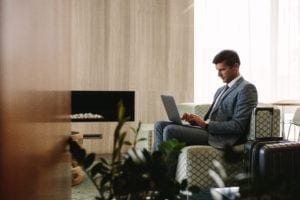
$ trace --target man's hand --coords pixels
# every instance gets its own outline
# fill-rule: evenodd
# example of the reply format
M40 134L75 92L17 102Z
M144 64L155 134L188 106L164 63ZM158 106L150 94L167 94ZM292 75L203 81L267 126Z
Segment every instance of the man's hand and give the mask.
M184 120L188 122L192 125L195 125L199 126L203 128L205 128L207 124L205 122L200 116L194 114L184 113L182 117L182 120Z

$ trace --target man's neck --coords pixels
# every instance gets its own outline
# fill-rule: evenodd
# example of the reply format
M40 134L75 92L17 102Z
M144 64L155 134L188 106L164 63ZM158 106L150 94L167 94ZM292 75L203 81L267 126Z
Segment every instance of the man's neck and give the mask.
M235 82L241 78L241 77L239 74L238 76L234 78L234 79L227 83L228 87L232 87L230 86L234 85L234 83L237 83Z

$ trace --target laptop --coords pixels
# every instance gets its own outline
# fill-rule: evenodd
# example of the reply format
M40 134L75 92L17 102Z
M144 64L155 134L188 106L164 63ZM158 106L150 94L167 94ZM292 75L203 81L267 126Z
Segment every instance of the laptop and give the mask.
M174 122L175 124L194 127L200 128L201 127L197 126L192 125L185 121L181 120L181 118L178 111L175 101L173 97L174 96L162 95L161 94L161 98L164 106L167 113L167 115L170 121Z

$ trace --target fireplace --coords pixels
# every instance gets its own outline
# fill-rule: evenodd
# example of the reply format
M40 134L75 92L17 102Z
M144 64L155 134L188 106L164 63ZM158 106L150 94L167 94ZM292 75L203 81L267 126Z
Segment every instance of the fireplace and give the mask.
M118 121L118 102L122 101L124 105L125 109L125 117L129 116L129 121L134 121L135 115L134 111L135 103L135 95L134 91L81 91L75 90L77 91L71 91L72 110L71 115L71 121L74 122L114 122Z

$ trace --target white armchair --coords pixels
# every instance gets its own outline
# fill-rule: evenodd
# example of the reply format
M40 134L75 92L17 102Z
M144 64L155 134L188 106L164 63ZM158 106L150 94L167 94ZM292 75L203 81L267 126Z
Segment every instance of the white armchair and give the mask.
M179 157L176 175L176 179L180 181L187 178L189 185L193 185L197 186L202 189L206 189L215 186L213 181L208 174L208 170L213 167L212 162L213 160L217 160L221 162L229 175L237 171L241 171L244 166L240 164L232 164L230 165L224 162L222 158L222 151L214 148L210 146L197 145L193 146L188 146L183 149ZM271 126L268 118L270 117L267 111L258 111L256 118L253 111L250 124L250 130L248 135L248 139L253 138L256 130L256 137L262 137L271 136L269 135L272 131L273 136L279 136L280 130L280 109L275 108L274 112L273 129L274 130L270 130ZM208 110L210 105L206 104L183 103L178 105L178 109L181 114L185 112L194 113L198 115L203 117ZM243 148L243 145L240 145L235 148ZM258 108L262 106L259 104ZM265 107L267 105L262 105Z

